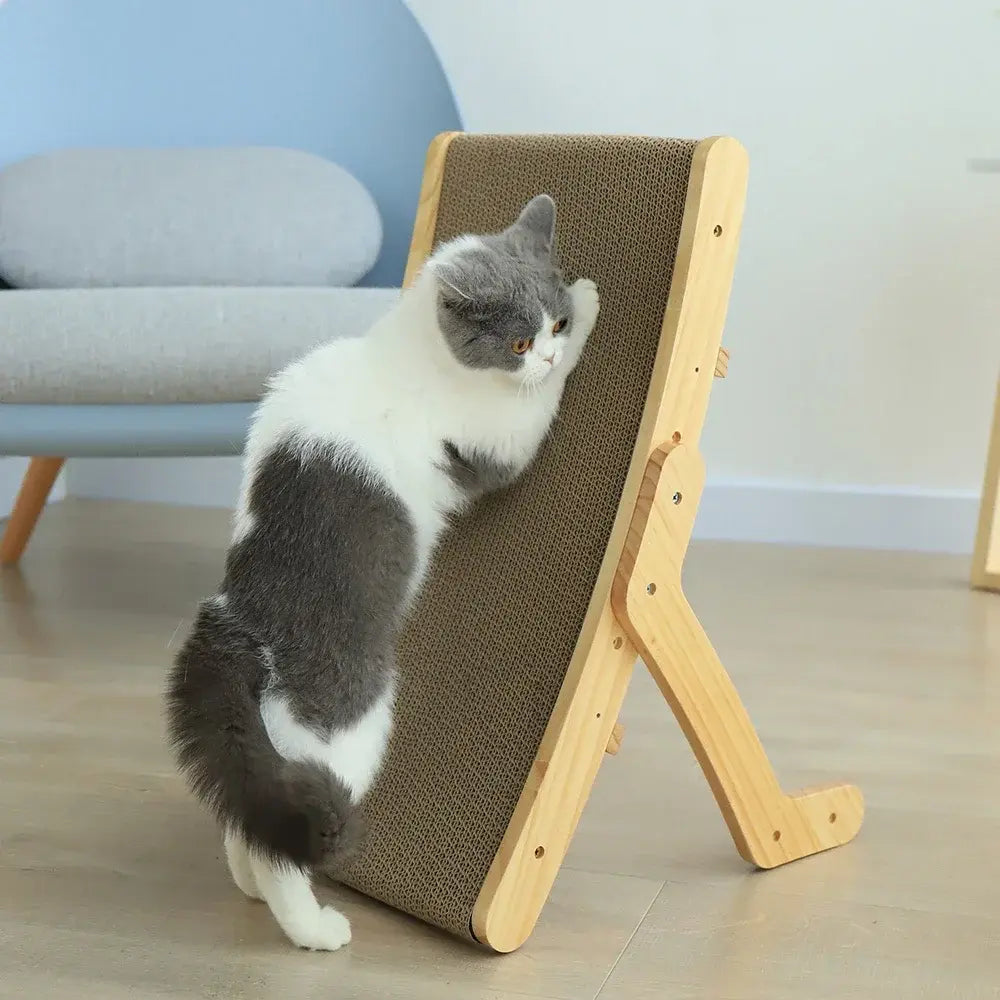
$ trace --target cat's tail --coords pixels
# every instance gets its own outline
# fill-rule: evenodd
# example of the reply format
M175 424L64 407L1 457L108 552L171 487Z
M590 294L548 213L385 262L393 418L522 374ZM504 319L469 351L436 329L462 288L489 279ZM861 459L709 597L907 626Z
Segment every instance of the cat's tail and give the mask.
M359 819L346 786L319 761L288 761L275 750L262 721L259 697L270 676L265 652L229 614L219 601L204 602L189 637L178 655L170 675L167 694L168 734L180 768L197 796L213 810L223 827L240 834L251 849L275 862L291 863L300 867L326 867L342 863L357 845Z

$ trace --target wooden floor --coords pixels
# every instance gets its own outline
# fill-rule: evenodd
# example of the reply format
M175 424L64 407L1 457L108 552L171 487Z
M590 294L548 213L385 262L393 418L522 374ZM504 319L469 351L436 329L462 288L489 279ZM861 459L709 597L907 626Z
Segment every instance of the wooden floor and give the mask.
M685 1000L844 1000L848 998L963 1000L1000 996L1000 596L968 591L964 558L709 544L694 547L687 572L690 596L739 686L786 788L848 776L865 790L869 811L860 838L848 847L771 872L753 873L740 861L688 749L646 673L638 670L623 717L626 732L621 754L606 761L565 867L534 937L520 953L490 957L365 899L334 890L354 923L354 944L334 955L297 952L287 944L264 908L246 901L228 881L213 825L185 792L164 750L159 699L165 668L198 600L218 582L227 527L226 513L69 500L48 511L20 570L0 575L0 996L24 998L318 998L510 1000L527 998Z

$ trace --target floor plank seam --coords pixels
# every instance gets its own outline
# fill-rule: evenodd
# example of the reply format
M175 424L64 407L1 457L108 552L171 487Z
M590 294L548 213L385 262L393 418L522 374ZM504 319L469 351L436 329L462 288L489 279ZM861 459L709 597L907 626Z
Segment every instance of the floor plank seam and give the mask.
M663 881L653 896L622 948L619 952L607 974L602 981L598 990L593 1000L599 1000L622 958L630 947L633 940L666 887L667 883Z

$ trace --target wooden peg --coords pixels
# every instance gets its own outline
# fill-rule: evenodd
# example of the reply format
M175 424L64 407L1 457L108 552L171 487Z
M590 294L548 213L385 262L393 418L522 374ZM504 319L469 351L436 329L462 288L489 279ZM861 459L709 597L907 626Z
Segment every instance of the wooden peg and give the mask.
M715 377L721 378L725 378L728 372L729 356L729 351L724 347L720 347L718 353L714 373Z

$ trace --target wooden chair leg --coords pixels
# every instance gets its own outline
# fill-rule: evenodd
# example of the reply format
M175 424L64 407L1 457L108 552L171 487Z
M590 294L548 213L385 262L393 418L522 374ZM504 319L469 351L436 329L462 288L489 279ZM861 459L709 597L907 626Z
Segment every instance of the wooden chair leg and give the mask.
M742 858L762 868L771 868L848 842L859 831L863 815L863 797L854 785L831 785L789 795L783 792L737 692L681 589L681 570L704 482L704 467L696 450L681 445L656 450L651 457L611 598L617 619L633 642L675 714L700 763Z
M984 480L977 533L972 562L971 583L973 587L1000 591L1000 382L998 382L997 394Z
M0 565L12 565L17 563L26 547L53 485L65 461L63 457L33 457L22 483L11 515L0 542Z

